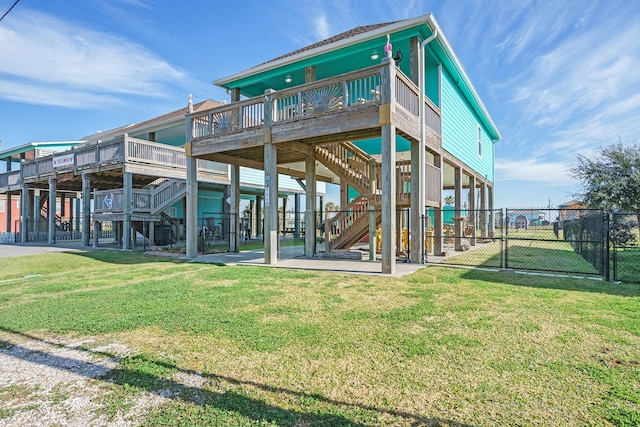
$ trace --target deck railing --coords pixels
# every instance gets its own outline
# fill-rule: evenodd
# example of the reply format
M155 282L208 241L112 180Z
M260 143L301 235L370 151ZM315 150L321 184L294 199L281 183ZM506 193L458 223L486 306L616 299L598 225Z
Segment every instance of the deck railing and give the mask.
M5 188L19 185L21 178L21 170L17 170L15 171L11 171L4 173L0 174L0 188Z
M233 133L238 131L263 127L265 122L277 123L294 121L309 117L347 109L353 107L380 103L381 86L381 66L375 66L331 78L308 83L298 86L218 107L190 115L193 139ZM419 114L419 88L406 76L398 70L395 81L395 102L417 118ZM439 135L441 134L440 111L425 95L425 124ZM272 111L272 117L266 118L265 111ZM270 108L265 108L267 102L271 103Z
M366 103L379 102L380 80L380 68L377 66L355 72L307 84L273 93L271 98L274 104L274 122L290 121L334 111L348 108L355 105L361 105Z
M9 173L6 178L10 185L9 177L13 178L17 185L20 181L20 171L22 179L36 178L42 176L51 175L56 172L79 171L108 164L126 162L152 165L158 167L186 170L186 159L183 147L176 147L154 142L129 137L124 134L109 140L83 144L70 150L23 162L21 170ZM226 164L202 160L198 160L198 171L217 175L226 176L228 168ZM5 181L0 174L0 188ZM65 159L57 163L56 159Z
M263 97L257 97L218 107L195 114L190 114L193 138L204 137L213 135L264 126L264 104Z

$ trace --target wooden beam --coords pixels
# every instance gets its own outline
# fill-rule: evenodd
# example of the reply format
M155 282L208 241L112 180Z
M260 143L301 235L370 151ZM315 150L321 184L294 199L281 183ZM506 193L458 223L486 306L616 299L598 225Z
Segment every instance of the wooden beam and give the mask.
M222 163L233 164L237 163L238 165L255 169L264 170L264 162L262 162L224 154L216 153L217 154L208 155L206 159ZM279 174L290 176L305 179L305 172L298 170L280 166L276 168ZM316 175L316 180L321 182L334 183L334 181L332 177L321 175Z
M291 151L306 155L310 155L314 153L314 150L312 145L302 143L295 141L288 141L290 142L285 142L277 144L277 148L285 148Z

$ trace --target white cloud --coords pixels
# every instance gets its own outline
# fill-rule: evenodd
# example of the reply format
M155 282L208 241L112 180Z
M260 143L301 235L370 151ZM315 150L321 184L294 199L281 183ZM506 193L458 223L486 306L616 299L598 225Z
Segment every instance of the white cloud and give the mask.
M165 97L166 85L172 81L185 78L184 74L143 47L125 39L74 25L43 13L23 10L21 14L16 14L11 21L11 25L0 27L0 71L5 87L8 82L14 82L10 90L0 92L0 97L20 102L64 106L89 107L97 102L113 102L117 96L138 95L153 97Z
M322 10L313 20L314 35L320 40L327 39L330 35L329 25L325 14Z
M566 185L572 182L572 178L568 175L568 169L572 165L562 162L540 162L535 159L514 160L503 158L497 158L495 164L496 180L505 181L523 181L543 183L554 185Z

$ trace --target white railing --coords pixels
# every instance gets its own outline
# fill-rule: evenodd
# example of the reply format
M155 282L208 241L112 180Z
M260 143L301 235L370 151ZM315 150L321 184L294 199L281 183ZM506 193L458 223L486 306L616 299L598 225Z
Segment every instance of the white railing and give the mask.
M237 102L190 115L192 126L191 132L193 138L203 137L264 126L264 104L263 97L250 98L252 99Z
M167 182L155 189L131 189L132 205L132 209L131 213L157 213L176 201L181 196L186 192L186 181L173 179ZM99 190L94 192L94 211L97 213L124 213L124 189L122 188L108 190Z
M289 121L345 109L352 106L370 103L379 103L380 97L380 68L377 66L355 72L307 84L273 93L272 98L274 107L273 122Z
M167 207L171 204L176 201L177 197L182 196L186 191L186 181L182 180L171 180L166 182L152 191L153 195L153 200L152 211L157 212Z
M21 176L10 175L15 179L15 184L19 184L21 178L34 178L45 175L51 175L57 172L71 171L75 172L107 164L127 162L151 165L158 167L186 170L186 159L183 147L176 147L154 142L128 137L121 135L111 140L83 144L70 150L46 156L33 160L24 162L21 167ZM198 159L198 172L227 176L228 166L225 164ZM54 168L53 158L67 155L74 161ZM19 170L13 174L20 174Z
M19 185L21 180L21 170L14 171L10 171L5 173L0 174L0 188L7 188L7 187Z
M418 97L419 90L412 81L407 78L403 73L398 72L396 75L395 88L396 102L412 114L417 117L419 116L419 95Z

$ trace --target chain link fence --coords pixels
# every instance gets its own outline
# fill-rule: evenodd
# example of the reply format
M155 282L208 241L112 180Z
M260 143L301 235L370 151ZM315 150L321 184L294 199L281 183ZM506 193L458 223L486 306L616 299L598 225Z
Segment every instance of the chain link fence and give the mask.
M640 283L640 233L639 228L640 212L615 212L611 214L611 224L609 232L612 249L611 260L611 267L613 271L613 280L625 282Z

